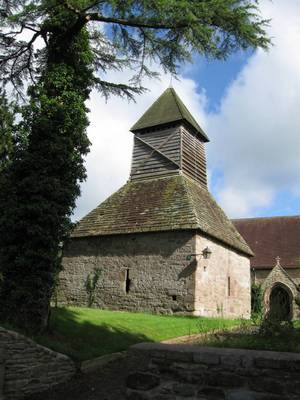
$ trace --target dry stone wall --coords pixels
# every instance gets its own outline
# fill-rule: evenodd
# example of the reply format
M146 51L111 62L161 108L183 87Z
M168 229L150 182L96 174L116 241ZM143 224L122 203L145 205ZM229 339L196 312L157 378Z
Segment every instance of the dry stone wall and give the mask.
M5 364L5 353L4 348L0 347L0 400L4 400L4 382Z
M300 396L300 354L263 351L209 348L184 345L174 345L143 343L134 346L130 349L128 359L128 373L126 395L128 400L202 400L206 399L227 400L298 400Z
M57 353L37 344L33 341L15 332L9 331L0 327L0 349L3 349L4 368L1 359L2 352L0 350L0 400L1 400L1 385L3 388L4 400L13 400L22 398L36 392L41 392L59 383L65 382L73 376L76 372L75 364L70 358L64 355Z

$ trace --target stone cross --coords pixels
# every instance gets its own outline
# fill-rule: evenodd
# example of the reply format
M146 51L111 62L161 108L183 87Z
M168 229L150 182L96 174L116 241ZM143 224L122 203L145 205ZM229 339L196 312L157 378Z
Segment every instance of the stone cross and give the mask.
M277 256L276 259L276 265L279 265L280 267L280 260L281 260L279 256Z

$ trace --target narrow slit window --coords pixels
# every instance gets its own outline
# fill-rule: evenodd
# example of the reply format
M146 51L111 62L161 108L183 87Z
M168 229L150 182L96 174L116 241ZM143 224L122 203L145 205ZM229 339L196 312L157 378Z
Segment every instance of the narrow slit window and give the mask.
M126 270L125 281L125 289L126 293L129 293L130 290L131 280L129 277L129 269Z
M227 282L227 286L228 296L232 295L231 294L231 284L230 277L228 277Z

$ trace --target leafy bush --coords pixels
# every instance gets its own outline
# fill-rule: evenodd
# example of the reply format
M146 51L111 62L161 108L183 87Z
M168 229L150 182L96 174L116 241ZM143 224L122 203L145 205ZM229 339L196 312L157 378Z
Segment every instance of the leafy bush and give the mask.
M295 302L299 308L300 306L300 293L296 293L298 294L295 296Z
M93 273L88 274L85 284L86 291L88 295L88 307L92 307L93 304L95 299L95 292L97 284L101 275L101 271L99 268L95 268L93 272Z
M251 317L253 321L261 320L263 313L263 303L262 299L263 295L261 285L253 283L251 287Z
M272 313L268 312L267 312L261 322L259 332L261 335L269 337L280 336L284 336L291 333L292 332L294 328L293 324L291 320L283 320L279 318L277 318L273 311Z

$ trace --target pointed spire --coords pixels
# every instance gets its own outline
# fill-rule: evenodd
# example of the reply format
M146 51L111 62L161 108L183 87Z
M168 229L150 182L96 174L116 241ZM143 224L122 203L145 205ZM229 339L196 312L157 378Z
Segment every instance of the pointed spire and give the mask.
M147 129L161 126L176 122L182 122L188 125L193 131L199 135L204 142L208 142L209 140L205 133L183 103L173 88L171 87L165 90L162 94L150 107L134 125L130 130L134 133Z

